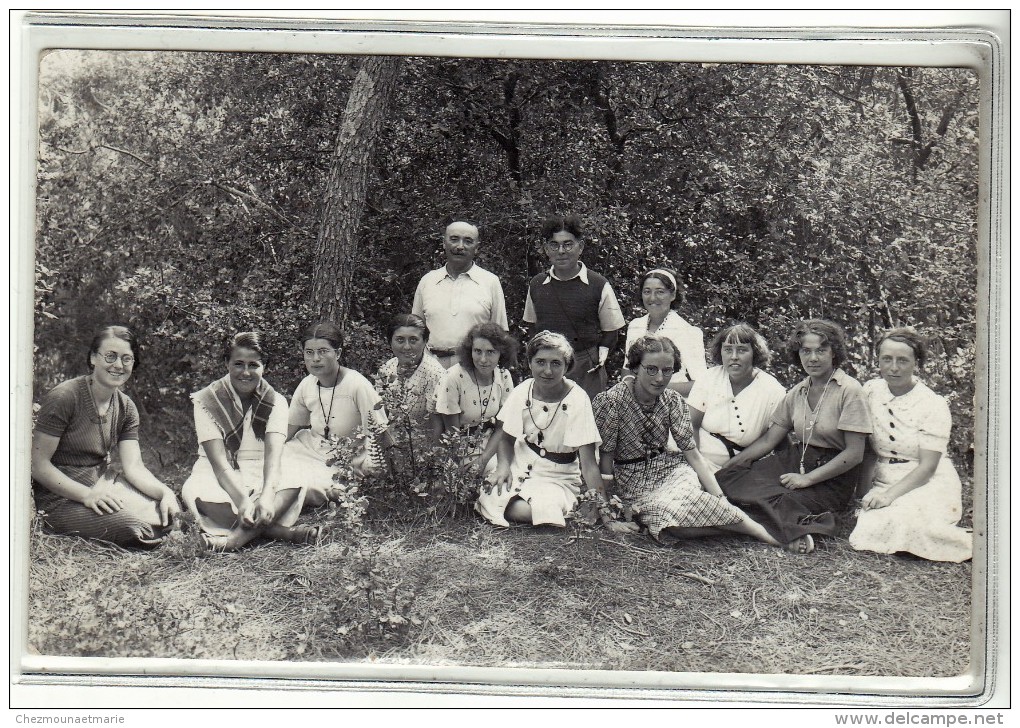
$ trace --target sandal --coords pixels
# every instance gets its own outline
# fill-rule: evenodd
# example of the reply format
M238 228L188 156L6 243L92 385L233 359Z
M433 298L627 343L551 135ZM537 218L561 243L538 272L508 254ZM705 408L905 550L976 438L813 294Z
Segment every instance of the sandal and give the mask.
M788 552L801 555L805 555L813 552L815 548L813 537L809 534L804 535L788 543L784 547Z
M297 525L290 528L290 535L286 537L286 540L292 543L302 545L319 545L321 542L326 530L324 526Z
M227 539L225 536L213 536L204 532L199 534L199 540L205 550L215 553L222 553L227 551L226 543Z

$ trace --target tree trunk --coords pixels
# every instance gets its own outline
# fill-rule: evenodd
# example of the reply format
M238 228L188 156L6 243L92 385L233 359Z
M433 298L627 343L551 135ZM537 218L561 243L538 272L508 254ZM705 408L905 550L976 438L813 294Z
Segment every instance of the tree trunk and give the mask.
M333 159L325 192L322 216L315 249L315 268L312 291L312 304L323 319L331 320L344 328L350 309L350 295L358 232L366 199L372 151L386 119L388 108L396 87L400 69L400 58L370 57L363 61L352 86L338 132Z

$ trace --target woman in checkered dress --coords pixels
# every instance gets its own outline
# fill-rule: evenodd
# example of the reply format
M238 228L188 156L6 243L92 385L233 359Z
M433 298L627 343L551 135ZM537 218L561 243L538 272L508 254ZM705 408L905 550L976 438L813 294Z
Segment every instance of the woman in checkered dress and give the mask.
M602 440L600 466L604 478L617 481L622 492L638 512L638 518L656 539L662 531L679 538L713 535L726 531L747 534L772 545L781 545L764 528L726 500L705 460L696 447L688 406L678 393L668 388L672 374L680 368L680 357L674 344L664 337L646 335L636 341L627 353L627 368L636 373L595 398L593 408ZM671 450L670 434L681 451Z

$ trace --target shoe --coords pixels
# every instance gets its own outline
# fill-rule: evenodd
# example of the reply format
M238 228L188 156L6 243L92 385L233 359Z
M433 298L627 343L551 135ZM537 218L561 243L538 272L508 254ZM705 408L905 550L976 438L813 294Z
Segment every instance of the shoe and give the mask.
M801 555L805 555L813 552L815 548L813 537L808 533L788 543L784 547L788 552Z

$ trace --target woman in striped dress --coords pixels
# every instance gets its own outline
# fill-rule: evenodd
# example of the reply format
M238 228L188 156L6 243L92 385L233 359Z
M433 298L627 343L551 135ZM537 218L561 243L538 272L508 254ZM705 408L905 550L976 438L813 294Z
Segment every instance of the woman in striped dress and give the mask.
M140 348L134 334L124 326L107 326L100 329L91 342L88 358L92 373L63 382L42 397L34 429L32 455L32 476L36 502L46 523L54 532L104 540L124 546L157 546L167 534L180 508L175 493L148 470L142 459L138 438L139 416L134 402L120 390L140 364ZM122 473L110 467L113 448L117 449Z

